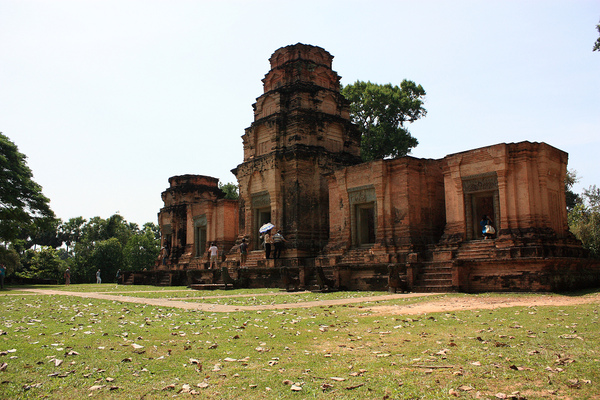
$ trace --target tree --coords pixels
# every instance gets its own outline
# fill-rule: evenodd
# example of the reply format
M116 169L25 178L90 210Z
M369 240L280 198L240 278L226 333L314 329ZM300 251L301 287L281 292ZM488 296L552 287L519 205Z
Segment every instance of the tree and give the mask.
M20 259L19 254L16 250L12 248L8 249L0 245L0 263L3 263L7 267L6 274L7 276L11 274L16 270L21 267L21 263Z
M18 151L18 147L6 136L0 133L0 241L9 242L16 238L20 229L28 225L43 224L49 220L54 220L54 214L50 208L48 198L43 195L41 186L34 181L32 173L26 162L26 156Z
M66 222L62 223L59 228L60 233L66 245L67 249L66 249L69 254L69 249L72 243L77 243L80 239L82 235L82 228L86 221L83 217L76 217L70 219Z
M136 271L140 271L146 268L151 268L154 264L158 257L160 249L160 239L156 237L155 233L150 225L147 223L144 230L131 237L123 249L125 264L129 270Z
M423 106L426 93L422 86L408 80L403 80L400 87L389 84L381 85L368 82L358 81L342 88L342 93L350 103L350 113L353 122L358 125L362 133L361 142L361 156L364 161L394 157L406 156L418 143L417 139L412 137L405 125L413 122L426 115L427 111Z
M570 212L578 204L582 202L581 196L573 192L573 188L574 184L578 182L579 178L577 175L577 171L573 170L568 170L565 179L565 191L567 211Z
M600 189L594 185L583 190L582 201L573 208L568 214L569 226L571 231L582 243L584 248L590 250L590 256L596 258L600 258Z
M238 199L239 197L238 187L236 184L232 183L222 184L219 181L219 187L224 193L225 191L225 199Z
M48 246L43 246L40 250L36 251L29 250L30 257L29 264L22 272L18 272L17 275L23 278L44 279L54 279L59 280L61 277L61 271L64 271L63 264L64 262L60 259L58 251L52 247Z
M120 241L123 246L125 245L131 236L139 230L137 224L133 223L128 223L122 216L118 214L114 214L106 220L106 224L104 225L104 229L102 238L107 239L115 237Z
M37 225L35 230L30 236L30 240L32 245L49 246L56 249L62 245L64 241L62 233L60 230L60 226L62 225L62 220L54 218L56 219L49 219L47 223L42 226Z
M143 225L143 231L150 231L153 233L154 237L156 240L160 240L161 237L160 226L151 222L148 222Z
M100 269L102 275L106 281L112 281L112 278L115 277L117 270L123 267L123 247L120 241L115 237L96 243L91 256L91 261L92 269L87 269L87 280L95 279L95 270Z
M600 51L600 36L596 41L593 48L593 51ZM597 27L596 27L600 35L600 24L598 24Z

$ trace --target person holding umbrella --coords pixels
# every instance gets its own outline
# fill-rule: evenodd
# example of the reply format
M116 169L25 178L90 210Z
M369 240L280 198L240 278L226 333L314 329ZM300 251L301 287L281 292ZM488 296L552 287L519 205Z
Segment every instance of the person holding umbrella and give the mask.
M264 236L265 247L265 251L266 259L269 259L270 257L271 249L273 246L273 239L270 233L271 232L270 230L266 232Z
M273 240L270 234L271 230L275 227L272 223L266 223L268 224L264 224L259 230L259 233L264 233L263 237L264 243L265 253L266 259L270 259L271 248L273 244Z

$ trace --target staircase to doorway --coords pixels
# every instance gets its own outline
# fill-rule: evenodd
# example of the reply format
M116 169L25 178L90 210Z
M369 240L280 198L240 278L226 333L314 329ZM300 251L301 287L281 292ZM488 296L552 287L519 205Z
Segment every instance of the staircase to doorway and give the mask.
M444 263L438 262L425 262L420 265L415 284L412 289L417 292L450 292L455 291L452 284L452 263L448 262Z
M259 260L263 260L265 258L265 254L264 250L256 250L254 251L250 251L247 257L246 263L246 267L250 268L255 267L256 267Z
M477 259L489 259L494 258L495 254L495 240L475 240L462 243L456 252L456 259L466 259L470 260Z

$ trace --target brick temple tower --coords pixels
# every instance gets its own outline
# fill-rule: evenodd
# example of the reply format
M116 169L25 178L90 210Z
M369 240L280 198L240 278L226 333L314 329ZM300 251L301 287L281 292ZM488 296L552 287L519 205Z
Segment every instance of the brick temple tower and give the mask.
M232 171L237 178L240 192L239 215L239 234L249 239L251 249L259 249L259 227L266 222L271 222L282 231L288 241L284 258L315 257L327 243L329 231L329 205L327 176L337 169L360 163L360 132L350 121L348 103L340 92L340 77L332 68L333 56L322 48L298 43L275 50L270 59L271 69L263 79L264 91L254 105L254 121L242 137L244 149L244 162Z

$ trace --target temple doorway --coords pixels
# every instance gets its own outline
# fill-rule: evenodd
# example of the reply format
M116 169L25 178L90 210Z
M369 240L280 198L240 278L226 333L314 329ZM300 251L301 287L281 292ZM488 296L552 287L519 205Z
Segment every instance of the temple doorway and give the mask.
M258 237L260 227L265 224L271 222L271 208L261 208L259 209L255 209L254 218L253 237ZM262 250L262 244L260 240L255 240L253 248L255 250Z
M205 214L193 217L194 229L194 257L202 257L206 253L207 249L207 219Z
M198 257L202 257L206 251L206 227L196 227L195 230L195 256Z
M492 225L496 227L495 217L494 196L494 192L487 192L485 193L480 193L471 195L472 201L472 227L473 231L472 234L474 239L479 239L483 238L482 229L480 222L484 215L492 221Z
M469 177L463 180L463 185L465 204L466 240L474 240L483 239L482 230L480 222L484 215L491 219L493 225L498 233L500 226L499 195L497 177L495 173Z
M374 244L376 239L375 220L376 222L375 213L375 204L372 202L368 203L355 205L356 226L355 230L356 234L356 246L365 246Z

